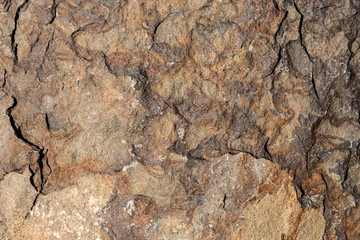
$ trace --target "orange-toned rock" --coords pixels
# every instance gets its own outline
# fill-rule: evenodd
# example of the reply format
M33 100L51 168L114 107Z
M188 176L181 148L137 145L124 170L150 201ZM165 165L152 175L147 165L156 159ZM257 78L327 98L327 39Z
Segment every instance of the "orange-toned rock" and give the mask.
M360 36L360 4L353 0L212 0L147 0L88 0L24 0L8 1L0 1L0 233L7 239L353 239L359 239L360 139Z

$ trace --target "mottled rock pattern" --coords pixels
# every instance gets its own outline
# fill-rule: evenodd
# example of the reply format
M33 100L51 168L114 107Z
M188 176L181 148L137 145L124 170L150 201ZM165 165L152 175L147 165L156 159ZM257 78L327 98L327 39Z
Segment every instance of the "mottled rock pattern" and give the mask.
M164 0L157 1L133 0L0 0L0 234L3 239L342 239L360 239L360 3L356 0Z

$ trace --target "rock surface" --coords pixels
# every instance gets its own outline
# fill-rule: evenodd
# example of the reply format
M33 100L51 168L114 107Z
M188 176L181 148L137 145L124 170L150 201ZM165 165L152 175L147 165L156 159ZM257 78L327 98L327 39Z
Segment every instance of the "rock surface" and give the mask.
M163 0L159 1L125 0L0 0L0 231L2 239L254 239L360 239L360 3L355 0Z

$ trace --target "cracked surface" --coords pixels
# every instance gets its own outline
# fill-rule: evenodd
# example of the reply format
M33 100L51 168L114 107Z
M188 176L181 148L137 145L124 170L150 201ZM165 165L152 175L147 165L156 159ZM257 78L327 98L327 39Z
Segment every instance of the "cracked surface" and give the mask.
M360 234L360 71L360 4L353 0L198 0L144 1L0 0L0 128L2 135L0 142L0 234L5 239L360 239Z

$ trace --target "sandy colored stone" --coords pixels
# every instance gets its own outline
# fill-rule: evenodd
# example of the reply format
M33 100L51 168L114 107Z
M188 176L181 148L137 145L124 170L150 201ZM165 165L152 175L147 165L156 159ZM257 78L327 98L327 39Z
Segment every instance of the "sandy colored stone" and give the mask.
M110 239L103 231L100 226L100 220L96 216L110 199L115 181L113 177L106 175L88 175L79 179L76 184L57 192L51 193L45 196L39 196L36 204L15 234L13 239L103 239Z
M18 235L27 216L28 216L33 205L33 201L37 194L35 190L31 185L29 181L31 174L27 169L23 174L15 173L16 172L10 173L4 177L0 184L0 194L1 198L0 203L0 217L1 221L0 228L0 233L3 239L16 239L20 235Z
M323 232L325 228L325 220L323 216L323 209L319 208L320 209L311 209L303 213L298 227L298 231L296 239L298 240L307 239L311 239L318 240L323 238Z
M298 201L295 189L291 181L291 177L285 172L280 170L279 165L271 163L264 159L256 159L246 154L241 154L233 156L226 155L220 158L214 160L210 167L210 171L213 176L203 198L204 203L194 211L193 223L195 228L194 239L219 239L223 238L232 239L280 239L282 236L286 238L291 237L297 226L293 224L286 224L289 222L296 222L301 212L301 206Z
M235 239L286 239L291 237L295 228L294 224L287 224L290 223L296 222L301 209L297 200L295 190L285 185L281 185L278 191L267 195L262 199L254 204L249 204L249 205L244 212L244 219L245 223L243 228L237 235Z

